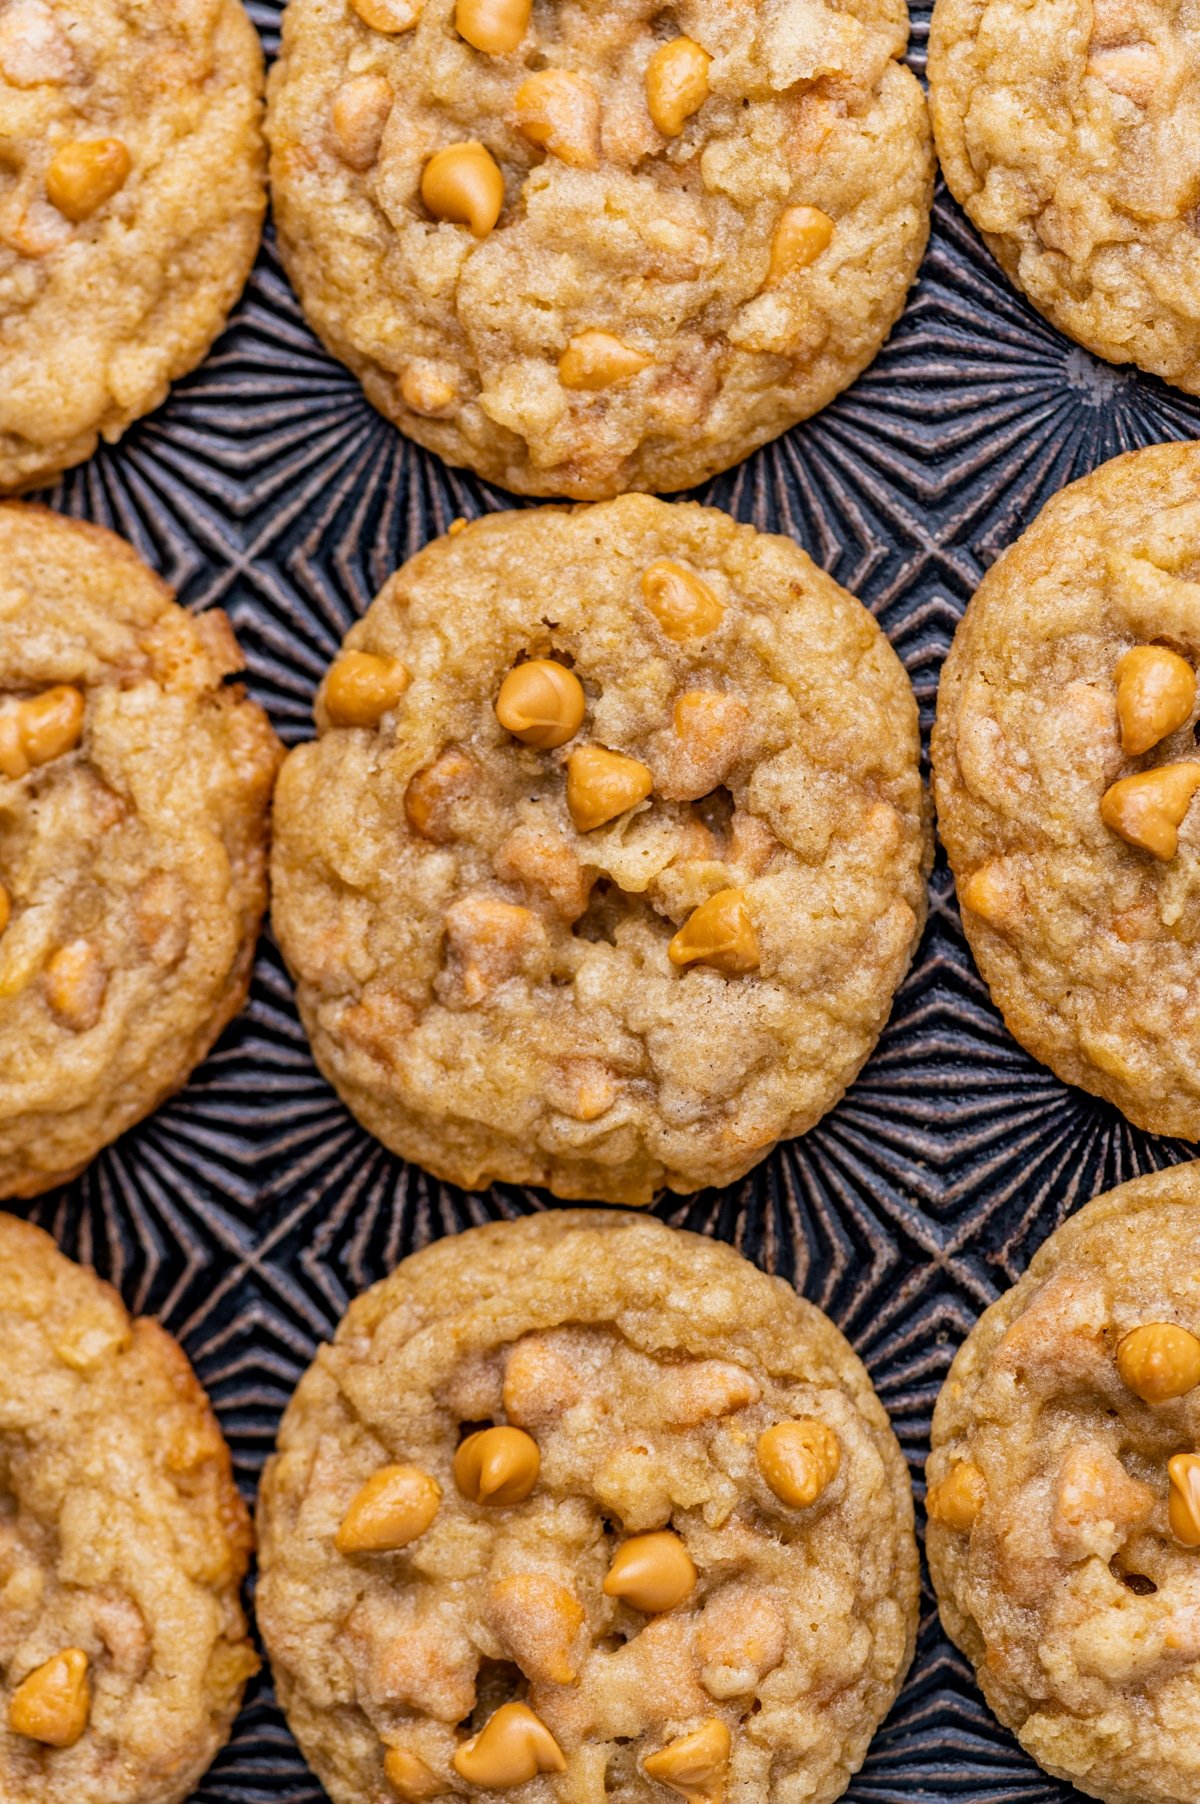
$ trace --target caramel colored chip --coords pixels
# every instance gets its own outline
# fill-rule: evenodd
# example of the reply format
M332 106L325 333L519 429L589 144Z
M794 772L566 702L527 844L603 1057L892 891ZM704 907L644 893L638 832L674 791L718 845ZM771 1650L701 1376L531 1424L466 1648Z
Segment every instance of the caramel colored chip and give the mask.
M1155 1404L1174 1400L1192 1391L1200 1382L1200 1338L1178 1324L1158 1322L1141 1325L1123 1337L1117 1349L1117 1365L1121 1378L1128 1388L1144 1401Z
M71 942L55 951L48 960L45 973L46 1002L60 1024L76 1034L89 1031L100 1019L108 983L108 973L100 954L91 942L82 938Z
M784 209L773 235L766 287L778 286L794 273L810 266L828 247L834 235L834 221L820 209L809 206L795 206Z
M411 1464L390 1465L373 1474L354 1499L335 1537L338 1550L345 1554L378 1553L400 1550L426 1532L437 1515L441 1499L440 1485L429 1474Z
M377 159L385 127L392 107L394 96L389 82L379 74L364 74L347 79L338 89L332 102L331 119L335 141L342 160L351 168L362 172L371 168Z
M487 237L496 224L504 203L504 179L498 164L481 143L471 140L452 145L434 154L425 166L421 181L421 197L430 212L439 220L468 226L473 235L480 239Z
M495 56L509 54L518 47L529 25L532 0L457 0L455 26L460 35L475 48L488 55Z
M566 1771L566 1762L557 1743L546 1726L527 1705L514 1702L501 1706L478 1734L462 1744L455 1754L452 1763L456 1771L470 1783L485 1789L505 1790L527 1782L541 1773L557 1773Z
M595 88L584 78L563 69L546 69L530 75L517 90L513 104L516 126L524 137L571 167L594 170L600 162L601 107Z
M1128 756L1141 756L1188 720L1196 701L1196 675L1191 665L1182 657L1160 644L1137 645L1123 655L1116 666L1117 708L1123 749Z
M646 1773L683 1797L687 1804L724 1804L732 1742L729 1729L721 1719L713 1717L694 1731L671 1742L660 1751L645 1758L643 1765Z
M1006 931L1018 924L1023 917L1025 902L1019 878L1005 859L994 859L976 869L958 884L958 893L961 906L977 915L996 931Z
M352 0L352 4L360 19L373 30L388 34L397 34L410 30L420 16L420 5L414 0Z
M684 1543L678 1535L662 1531L634 1537L624 1542L614 1557L603 1585L604 1593L648 1614L659 1614L673 1609L691 1594L697 1581L696 1567Z
M929 1486L926 1501L927 1514L930 1520L947 1526L961 1533L968 1533L978 1517L987 1497L986 1481L979 1467L970 1461L957 1461L943 1479Z
M1110 786L1101 800L1100 813L1104 824L1128 843L1164 861L1172 859L1178 850L1178 832L1200 782L1200 763L1187 761L1162 766L1121 779Z
M390 1785L403 1804L427 1804L428 1800L445 1795L447 1787L433 1772L424 1760L410 1750L400 1747L390 1747L384 1756L384 1773Z
M414 832L434 842L441 843L453 838L455 807L469 798L478 784L481 773L474 759L458 747L450 746L445 749L432 764L416 772L406 788L404 804L406 819Z
M836 1435L827 1425L813 1418L779 1423L764 1431L759 1438L756 1457L760 1471L774 1494L790 1508L807 1508L821 1496L836 1475L840 1464L840 1450Z
M23 701L14 709L0 716L0 774L16 780L75 749L82 736L85 714L85 699L78 689L69 685L58 685Z
M472 1502L497 1506L513 1505L525 1500L535 1488L540 1468L540 1454L536 1443L530 1435L515 1427L497 1426L476 1432L462 1442L454 1457L454 1477L460 1492Z
M586 1620L584 1609L572 1592L544 1572L519 1572L494 1582L489 1593L487 1617L489 1626L499 1635L526 1676L537 1683L571 1684L580 1676L575 1656L576 1644Z
M9 1705L8 1722L12 1732L57 1749L69 1749L81 1739L87 1728L91 1704L87 1654L78 1648L70 1648L55 1656L26 1677L14 1692Z
M398 386L404 405L425 417L438 417L452 409L458 399L458 390L454 373L449 366L440 366L427 360L416 360L406 366L401 373Z
M646 570L641 581L643 597L665 635L677 643L684 643L716 631L724 619L724 608L714 593L694 572L670 560L659 560Z
M384 715L395 707L409 687L410 679L407 669L399 659L358 651L350 651L343 654L331 668L324 685L324 702L331 724L343 727L375 727Z
M567 804L574 826L581 832L591 831L621 815L653 793L653 777L648 768L639 761L597 746L584 746L571 753L567 769Z
M1180 1454L1171 1458L1168 1465L1169 1483L1168 1516L1171 1532L1182 1545L1189 1547L1200 1547L1200 1454Z
M654 360L648 353L641 352L610 333L599 329L588 329L571 339L558 364L559 380L565 389L597 391L626 382L650 366Z
M673 964L682 967L697 963L708 965L729 975L745 974L758 968L760 961L758 942L743 891L729 887L718 892L698 907L668 945L668 956Z
M538 659L519 664L505 677L496 700L495 711L500 724L517 738L540 749L554 749L571 739L582 724L585 710L585 699L582 686L573 672L553 660Z
M712 58L691 37L679 36L660 46L651 56L646 68L645 83L648 109L655 125L666 137L679 136L687 119L699 110L709 94L708 73Z
M50 165L46 179L47 197L55 208L74 223L83 223L126 185L132 166L129 151L120 139L70 141L58 149Z

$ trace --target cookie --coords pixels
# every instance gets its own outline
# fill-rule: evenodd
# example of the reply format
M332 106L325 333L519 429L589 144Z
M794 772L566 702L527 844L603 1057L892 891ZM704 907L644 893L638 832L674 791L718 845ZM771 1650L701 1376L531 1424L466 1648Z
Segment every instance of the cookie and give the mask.
M0 125L5 171L0 203L0 493L28 488L91 456L100 437L114 443L134 420L160 404L172 382L201 362L240 294L257 251L265 205L265 153L261 132L263 73L260 41L237 0L6 0L0 7Z
M60 1254L42 1230L0 1214L0 1593L0 1795L10 1804L181 1804L226 1740L246 1681L258 1669L238 1597L252 1543L249 1518L233 1481L228 1447L187 1358L175 1340L153 1321L131 1318L113 1288Z
M875 1044L922 927L929 848L914 697L902 667L870 615L789 540L760 534L713 510L630 496L596 507L493 515L429 546L395 575L346 641L317 698L318 739L290 753L276 795L272 916L319 1065L360 1120L398 1153L467 1188L498 1180L545 1185L557 1195L645 1204L660 1186L686 1191L738 1178L781 1138L804 1132L843 1092Z
M945 179L1011 280L1055 326L1110 363L1133 363L1191 393L1200 393L1200 288L1195 257L1196 139L1200 123L1200 24L1173 0L1040 0L1035 8L1004 0L937 0L932 19L928 67L935 138Z
M971 1660L989 1705L1044 1769L1110 1804L1182 1804L1200 1792L1200 1752L1190 1728L1200 1650L1195 1604L1200 1545L1200 1371L1200 1166L1189 1164L1129 1182L1090 1203L1045 1241L1022 1280L987 1310L957 1354L934 1413L929 1479L927 1551L945 1628Z
M725 1246L639 1216L555 1211L469 1231L419 1252L355 1302L296 1390L260 1491L258 1616L288 1721L335 1804L376 1804L505 1791L521 1799L754 1800L833 1799L844 1790L897 1691L912 1654L919 1593L909 1482L900 1451L864 1368L828 1317Z
M701 482L822 407L873 359L899 313L927 240L933 164L926 104L914 76L900 64L909 32L904 0L808 1L803 14L759 0L734 9L721 0L625 0L601 13L579 0L294 0L290 0L268 103L273 203L283 259L315 331L363 382L370 402L417 442L515 492L599 499L630 489L673 490Z
M1062 491L988 573L961 622L943 672L933 742L933 783L940 832L955 873L964 926L977 961L1012 1034L1060 1077L1114 1102L1135 1123L1156 1132L1200 1139L1200 1030L1191 1001L1200 965L1200 808L1190 808L1200 781L1195 674L1200 658L1200 446L1180 443L1129 453Z
M224 614L187 615L128 545L111 533L22 503L0 504L0 1197L28 1196L75 1175L97 1152L182 1084L244 1001L266 895L267 809L280 750L264 713L226 680L243 662Z

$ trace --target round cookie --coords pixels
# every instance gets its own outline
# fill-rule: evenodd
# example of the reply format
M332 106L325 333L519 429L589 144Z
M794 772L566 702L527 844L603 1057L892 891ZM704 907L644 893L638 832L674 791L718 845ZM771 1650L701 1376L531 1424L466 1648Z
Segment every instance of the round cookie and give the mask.
M972 951L1012 1034L1061 1077L1117 1104L1133 1122L1156 1132L1200 1138L1200 1032L1191 998L1200 968L1200 810L1189 806L1200 777L1196 737L1195 669L1200 662L1200 446L1178 443L1135 452L1110 462L1058 495L987 574L960 624L942 675L933 745L934 797Z
M246 1682L258 1668L238 1597L253 1542L249 1519L232 1477L229 1449L184 1352L156 1322L130 1318L114 1289L64 1257L42 1231L6 1215L0 1217L0 1585L0 1794L8 1804L181 1804L227 1739Z
M243 663L227 619L218 611L189 616L126 543L109 532L24 503L0 507L0 1197L28 1196L75 1175L97 1152L182 1084L244 1002L266 896L267 809L280 751L264 713L225 679Z
M929 844L915 702L904 671L872 617L789 540L760 534L713 510L631 496L592 508L493 515L429 546L395 575L348 638L317 699L318 739L288 756L276 795L272 914L318 1063L360 1120L397 1152L468 1188L499 1180L546 1185L557 1195L645 1204L660 1186L686 1191L738 1178L781 1138L801 1133L838 1099L875 1044L922 927ZM534 719L544 705L565 710L555 734Z
M874 358L899 313L927 240L933 165L927 109L915 77L899 63L909 36L904 0L809 1L802 14L761 0L734 9L721 0L625 0L601 14L581 1L478 0L290 0L269 92L273 204L283 257L309 319L329 349L359 376L373 404L419 443L515 492L597 499L631 489L676 490L701 482L823 406Z
M296 1390L260 1491L258 1616L290 1727L335 1804L383 1804L514 1787L514 1799L601 1798L644 1804L672 1798L830 1801L843 1791L897 1692L913 1651L919 1584L907 1469L866 1371L828 1317L726 1247L641 1216L557 1211L473 1230L419 1252L355 1302Z
M1200 125L1200 21L1176 0L1041 0L1033 7L1008 0L937 0L932 19L928 66L935 138L946 181L1011 279L1055 326L1112 363L1132 362L1189 392L1200 393L1200 279L1195 251L1196 143Z
M265 208L265 153L261 132L263 65L258 37L238 0L8 0L0 9L0 135L6 147L0 201L0 493L29 488L90 457L100 437L114 443L129 424L164 400L170 383L200 363L240 294L255 257Z
M971 1660L991 1709L1047 1771L1112 1804L1184 1804L1200 1790L1200 1750L1191 1731L1200 1689L1200 1456L1200 1205L1200 1166L1189 1164L1127 1183L1090 1203L1048 1239L1019 1283L984 1313L955 1358L933 1416L927 1551L945 1628Z

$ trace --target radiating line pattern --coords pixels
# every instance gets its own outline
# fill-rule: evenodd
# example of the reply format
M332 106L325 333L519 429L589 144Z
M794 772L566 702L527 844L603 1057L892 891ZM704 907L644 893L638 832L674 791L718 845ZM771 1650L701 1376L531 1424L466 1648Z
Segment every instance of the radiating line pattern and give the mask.
M663 1218L724 1237L831 1311L865 1357L919 1477L934 1397L957 1342L1063 1215L1100 1189L1189 1153L1131 1128L1112 1109L1060 1084L1008 1038L964 944L946 865L938 861L926 936L877 1051L845 1099L811 1132L731 1190L661 1203ZM77 1184L26 1207L71 1251L112 1275L132 1307L158 1312L183 1339L218 1407L248 1496L295 1378L352 1296L416 1246L477 1221L543 1206L537 1194L508 1188L468 1197L395 1160L354 1123L314 1068L276 948L263 944L249 1008L182 1094L104 1155ZM987 566L1056 488L1125 448L1198 433L1200 406L1151 379L1100 364L1057 334L1010 288L954 204L940 194L930 250L905 314L877 363L833 406L701 492L742 519L792 535L875 611L908 668L929 724L941 661L963 606ZM394 567L455 518L513 503L466 473L449 470L399 437L310 335L268 242L231 330L162 410L58 485L51 502L124 532L195 608L226 607L248 656L247 680L290 743L309 733L312 692L339 639ZM885 1804L950 1798L1035 1804L1070 1794L1041 1775L983 1708L968 1669L941 1636L928 1600L915 1672L849 1796ZM317 1804L320 1799L262 1680L196 1804ZM257 0L249 8L270 50L276 46L279 4ZM911 62L922 68L927 21L915 16Z

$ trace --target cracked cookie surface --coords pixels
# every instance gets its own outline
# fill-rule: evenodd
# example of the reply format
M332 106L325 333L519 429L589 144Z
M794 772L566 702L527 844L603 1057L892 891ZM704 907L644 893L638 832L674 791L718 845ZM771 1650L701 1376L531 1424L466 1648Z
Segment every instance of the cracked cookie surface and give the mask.
M264 713L225 680L243 664L227 618L217 610L191 617L127 544L108 531L12 501L0 510L0 1197L30 1195L64 1181L182 1084L244 1001L266 895L267 809L280 751Z
M902 667L869 613L789 540L758 533L713 510L629 496L597 507L490 516L428 547L398 572L348 638L317 699L318 739L289 755L276 793L272 913L318 1062L363 1123L399 1153L468 1188L500 1179L546 1185L558 1195L646 1203L662 1184L681 1191L734 1180L782 1138L802 1132L835 1102L874 1046L922 928L929 844L914 696ZM568 711L548 747L506 731L512 685ZM363 714L363 673L388 680Z
M1200 392L1200 268L1197 257L1196 201L1200 175L1200 14L1190 0L1046 0L1033 7L1016 0L937 0L931 26L929 64L931 107L938 153L949 186L1010 278L1053 324L1104 359L1135 364L1190 392Z
M5 1352L0 1377L0 1789L6 1804L178 1804L188 1796L228 1735L246 1681L258 1668L238 1598L253 1538L219 1427L182 1349L155 1321L131 1318L116 1293L90 1270L65 1259L40 1229L0 1214L0 1324Z
M310 320L329 348L357 373L372 403L417 441L515 492L596 499L629 489L676 490L702 481L823 406L874 357L900 311L927 238L933 162L926 106L915 77L899 63L909 36L904 0L726 6L722 0L688 0L666 11L654 0L622 0L601 12L577 0L498 1L290 0L269 92L273 203L283 257ZM421 193L431 158L473 144L459 177L471 192L463 210L435 216L429 206L454 200L444 180Z
M827 1801L844 1790L911 1659L918 1598L909 1483L902 1456L863 1366L826 1316L725 1246L628 1214L553 1212L470 1231L420 1252L356 1301L295 1392L260 1493L261 1574L256 1607L289 1723L336 1804L396 1804L396 1799L497 1795L496 1712L516 1702L526 1714L525 1776L503 1786L515 1804L665 1804L690 1769L697 1797ZM338 1551L356 1496L394 1461L419 1470L438 1487L436 1514L398 1551ZM537 1446L538 1476L519 1502L471 1501L459 1487L458 1436L490 1423ZM768 1484L758 1451L763 1434L803 1423L833 1444L807 1504L786 1505ZM683 1542L692 1588L642 1595L622 1573L637 1538Z
M238 0L2 0L0 7L0 289L0 492L32 487L92 455L100 437L114 443L129 424L164 400L170 383L200 363L240 294L257 251L265 205L265 153L261 131L263 68L258 37Z
M990 1707L1046 1769L1080 1789L1116 1804L1182 1804L1200 1789L1200 1756L1191 1732L1200 1681L1197 1603L1200 1588L1200 1518L1181 1521L1172 1496L1177 1453L1200 1444L1200 1167L1185 1165L1125 1184L1092 1202L1049 1237L1018 1284L984 1314L954 1360L934 1414L927 1551L946 1629L971 1660ZM1144 1356L1150 1329L1159 1343L1154 1358Z
M1200 1038L1191 1001L1200 963L1200 810L1190 806L1198 780L1194 678L1200 655L1200 450L1184 444L1155 447L1116 459L1063 491L989 571L962 620L942 674L932 750L934 797L972 951L1012 1034L1061 1077L1116 1103L1132 1121L1155 1132L1200 1138ZM1134 652L1171 655L1194 679L1178 710L1157 720L1167 730L1143 751L1129 752L1119 710L1124 660ZM1161 790L1163 838L1124 839L1111 810L1129 777L1142 786L1150 775Z

